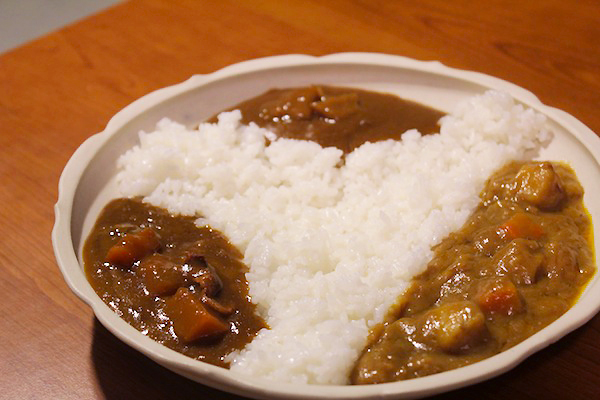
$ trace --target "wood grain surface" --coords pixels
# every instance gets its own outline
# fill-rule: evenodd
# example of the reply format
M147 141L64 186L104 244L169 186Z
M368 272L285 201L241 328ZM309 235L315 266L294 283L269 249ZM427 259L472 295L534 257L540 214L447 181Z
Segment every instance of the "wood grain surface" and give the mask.
M348 51L364 51L396 54L423 60L438 60L450 66L491 74L533 91L545 103L571 113L596 132L600 132L600 4L597 0L481 1L351 1L333 0L285 1L271 0L251 1L141 0L126 2L0 56L0 294L0 399L240 399L198 384L167 371L119 341L96 321L90 309L72 294L64 282L55 261L50 240L59 175L71 155L86 138L102 130L111 116L133 100L155 89L183 81L192 74L209 73L230 64L259 57L290 53L318 55ZM598 315L587 324L498 378L436 397L440 399L600 399L600 319Z

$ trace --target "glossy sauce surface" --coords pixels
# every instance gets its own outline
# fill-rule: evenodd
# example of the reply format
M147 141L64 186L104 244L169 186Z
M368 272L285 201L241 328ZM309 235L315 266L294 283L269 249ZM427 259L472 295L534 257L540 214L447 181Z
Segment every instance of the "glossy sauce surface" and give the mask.
M314 141L325 147L337 147L347 154L364 143L391 139L398 140L406 130L417 129L423 134L430 134L438 132L438 121L444 114L437 110L393 95L356 89L326 86L312 86L304 88L274 89L241 103L232 108L241 110L243 123L253 122L260 126L272 130L280 137Z

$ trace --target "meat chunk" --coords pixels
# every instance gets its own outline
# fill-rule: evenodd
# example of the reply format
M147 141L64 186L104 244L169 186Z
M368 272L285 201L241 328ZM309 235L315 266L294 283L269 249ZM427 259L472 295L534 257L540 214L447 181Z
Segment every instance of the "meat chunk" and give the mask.
M155 231L151 228L144 228L138 232L126 234L119 243L116 244L109 249L106 256L106 262L120 267L131 268L135 262L139 261L144 257L154 252L160 248L160 243L159 238Z
M362 354L355 366L351 374L351 379L354 384L363 384L382 383L398 379L404 379L410 376L414 372L405 367L399 370L398 365L399 360L406 360L419 344L415 338L417 327L415 319L406 317L396 320L385 327L381 336L378 341L371 346L368 350Z
M470 301L461 301L459 302L447 303L433 309L424 315L425 319L422 328L423 336L428 343L433 345L448 353L457 353L471 348L479 343L486 331L484 315L477 305Z
M517 198L523 201L533 205L543 210L550 211L558 209L566 198L566 195L559 176L550 162L535 163L525 164L520 170L515 179L517 190Z
M578 248L567 241L561 242L552 241L546 244L545 248L547 253L545 267L545 272L550 279L559 279L565 282L575 282L577 278L581 273L578 263Z
M191 256L187 262L191 269L192 280L199 285L204 294L210 297L214 297L219 293L223 286L222 282L214 268L206 262L205 258L201 256Z
M314 86L302 88L291 91L281 98L274 102L265 104L261 110L260 114L264 119L269 120L277 118L285 122L289 122L289 120L295 120L308 119L311 117L313 110L311 106L312 102L320 98L320 89Z
M489 226L480 230L474 237L474 245L477 250L481 253L489 256L493 255L496 251L506 243L505 236L502 231L495 226Z
M229 315L236 311L234 307L225 305L215 299L215 298L223 288L223 284L215 269L211 265L207 263L204 257L195 255L189 257L187 262L191 269L192 281L197 284L201 300L207 307L220 314L225 315Z
M510 276L514 282L520 285L528 285L536 282L541 267L544 260L544 258L540 251L540 246L534 241L526 239L518 238L509 243L497 252L493 259L497 274L501 276L506 275Z
M336 119L340 119L357 112L359 110L358 99L358 95L355 93L347 93L349 94L344 94L332 96L323 96L320 101L316 101L312 103L312 107L318 114L327 118Z
M187 288L179 288L175 294L165 300L165 312L173 323L173 328L178 338L187 343L195 341L204 338L208 338L224 334L229 330L228 324L219 317L211 313L204 305L197 295L193 293Z

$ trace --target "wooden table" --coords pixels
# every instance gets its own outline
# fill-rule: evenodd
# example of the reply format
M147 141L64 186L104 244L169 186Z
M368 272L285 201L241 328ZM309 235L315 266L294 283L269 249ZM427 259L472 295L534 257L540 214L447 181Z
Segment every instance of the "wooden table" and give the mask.
M249 2L178 0L142 0L127 2L0 56L0 218L0 327L0 399L150 399L185 398L235 399L240 398L202 386L169 372L120 342L97 322L90 309L69 291L56 265L50 239L59 175L70 156L85 139L102 129L113 114L133 100L157 88L183 81L192 74L207 73L243 60L285 53L324 54L347 51L364 51L397 54L424 60L439 60L450 66L478 71L509 80L537 94L543 102L573 114L594 131L600 133L600 4L597 0L481 1L284 1L268 0ZM487 382L443 395L439 399L600 399L600 315L592 321L509 372Z

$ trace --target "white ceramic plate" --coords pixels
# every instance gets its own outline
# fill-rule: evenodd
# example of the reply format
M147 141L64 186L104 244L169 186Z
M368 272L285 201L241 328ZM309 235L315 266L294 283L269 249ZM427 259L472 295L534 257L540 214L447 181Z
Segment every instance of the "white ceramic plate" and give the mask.
M82 244L102 207L117 194L114 181L116 159L136 143L138 130L151 130L159 119L165 116L185 124L193 125L221 110L275 87L291 87L317 83L362 88L393 93L448 112L456 102L489 89L497 89L511 94L514 98L546 115L555 136L550 145L541 152L540 159L567 161L575 170L586 191L584 200L595 222L600 220L600 139L582 123L564 112L544 105L531 93L510 83L482 74L449 68L437 62L423 62L397 56L365 53L343 53L318 58L300 55L279 56L243 62L207 75L197 75L182 83L153 92L132 103L113 117L104 131L89 138L74 154L64 169L59 185L59 198L55 208L56 220L52 236L56 258L67 283L80 298L90 305L103 325L122 340L162 365L186 377L219 389L256 398L307 399L396 399L421 397L475 383L499 374L515 366L526 357L559 339L594 316L600 308L600 283L597 273L575 306L554 323L512 349L477 364L430 376L396 383L364 386L332 386L287 384L248 377L188 358L157 343L140 333L117 316L95 293L85 278L80 255ZM600 234L595 229L595 247L599 248Z

